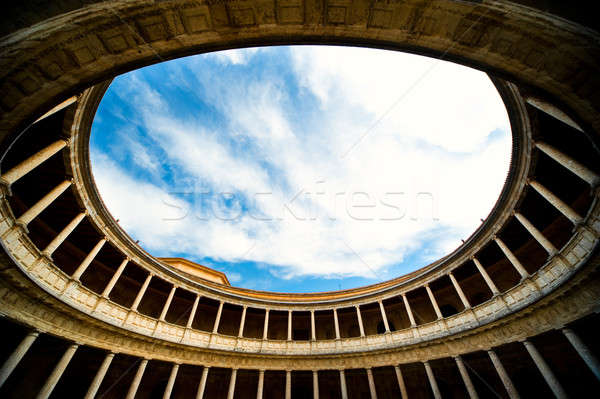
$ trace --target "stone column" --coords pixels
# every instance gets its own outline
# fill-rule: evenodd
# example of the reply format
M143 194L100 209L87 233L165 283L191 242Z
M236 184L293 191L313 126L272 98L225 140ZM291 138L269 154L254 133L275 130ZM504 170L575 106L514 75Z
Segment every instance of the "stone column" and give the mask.
M186 328L191 328L193 323L199 302L200 298L200 294L197 294L192 307L188 320L186 324Z
M537 367L542 374L548 385L551 389L556 397L560 399L565 399L568 397L566 393L558 380L546 362L538 351L532 343L526 340L523 343Z
M73 231L85 217L87 213L85 212L81 212L48 244L42 252L45 255L50 258L55 250L58 248Z
M148 362L148 359L142 359L140 363L137 371L131 384L125 399L134 399L141 381L146 367Z
M543 112L544 112L553 117L581 132L584 130L571 118L565 113L561 110L552 104L544 100L534 97L529 96L524 100L529 104Z
M471 308L471 306L467 298L455 277L452 272L449 272L448 275L465 309L467 309Z
M509 376L505 369L500 360L494 351L490 349L487 351L490 358L504 386L508 394L510 399L519 399L520 397Z
M141 288L132 305L131 308L132 311L136 311L148 287L153 276L153 274L149 273Z
M395 371L399 387L401 394L401 398L404 399L408 399L408 396L406 388L401 370L398 366L394 366Z
M174 363L170 374L168 382L163 395L163 399L170 399L172 391L177 375L179 367L179 364L175 363Z
M317 370L313 370L313 399L319 399L319 387L318 376L318 372Z
M102 294L102 297L108 298L110 294L116 283L122 274L125 268L129 261L129 258L125 258L120 265L105 288Z
M261 399L263 398L264 378L265 370L259 370L259 377L257 391L256 399Z
M267 340L268 336L268 332L269 316L269 309L265 309L265 315L263 331L263 340Z
M548 253L549 255L553 255L557 252L557 248L534 226L531 222L520 213L516 212L515 217L528 231L536 240Z
M27 334L15 349L9 357L5 361L0 369L0 386L1 388L8 378L32 345L39 335L39 331L32 331Z
M235 388L237 373L237 369L233 368L235 369L232 369L229 386L227 399L232 399L234 398Z
M116 353L111 352L106 355L103 361L92 382L89 387L84 399L94 399L96 395L98 390L101 385L111 363Z
M314 342L316 339L316 327L314 310L312 310L310 311L311 315L311 338Z
M355 306L356 310L358 323L359 326L360 336L363 337L365 336L364 328L361 314L359 305L357 305Z
M72 104L78 100L78 96L76 95L75 95L60 103L44 114L37 119L36 119L34 123L36 123L41 120L46 118L58 112Z
M435 399L441 399L441 394L434 375L430 365L427 361L423 362L423 363L425 367L426 373Z
M569 328L564 328L561 330L566 337L590 369L594 374L599 381L600 379L600 364L598 360L583 341L579 337L576 333Z
M290 370L286 370L286 374L285 393L285 399L291 399L291 372Z
M240 324L239 330L238 337L243 337L243 333L244 329L246 314L247 310L247 306L243 306L243 309Z
M169 309L176 290L177 288L174 284L171 290L164 305L160 315L159 318L160 321L164 321L167 313Z
M220 301L220 302L213 329L212 333L215 334L218 332L218 329L222 312L223 307L224 305L223 301Z
M470 399L478 399L478 395L473 384L468 372L465 366L461 357L458 355L454 357L454 358L466 388L469 394Z
M407 298L405 294L402 294L403 301L412 327L416 327L416 323L409 303Z
M288 327L287 336L287 340L290 341L292 340L292 311L290 310L288 310Z
M372 371L371 367L366 369L367 374L369 387L371 399L377 399L377 395Z
M600 177L594 172L579 162L550 145L543 142L537 141L535 144L536 147L576 175L593 187L597 185L600 180Z
M533 188L549 202L565 216L574 224L579 224L583 219L579 214L564 202L537 181L533 180L528 183Z
M47 379L42 388L36 397L36 399L45 399L49 397L62 375L79 346L78 344L71 344L67 349L55 367L53 371Z
M91 251L81 263L71 277L75 280L79 280L81 276L86 270L107 241L107 237L104 237L98 241L98 242Z
M438 319L442 319L443 317L436 300L429 286L429 284L425 284L425 287L428 295L433 306L435 312Z
M43 197L16 220L16 223L22 226L26 226L36 217L42 212L72 184L70 180L65 180L53 189Z
M520 275L522 279L523 279L529 276L529 274L524 267L509 248L505 244L500 238L495 236L493 239Z
M211 368L208 366L204 366L200 382L198 388L197 392L196 399L203 399L205 389L209 370Z
M385 332L390 332L390 329L384 306L381 300L378 301L379 305L381 314L385 329Z
M0 181L9 186L31 171L61 150L68 144L67 140L60 140L56 141L36 153L12 168L0 177Z
M333 310L334 320L334 325L335 329L336 339L340 339L340 333L338 317L337 313L337 309L334 308Z
M480 263L477 258L473 257L472 259L477 269L481 275L492 292L494 296L501 294L500 293L494 282L492 280L487 272Z
M342 399L348 399L347 389L345 377L345 373L343 369L341 369L340 371L339 369L340 381L341 393Z

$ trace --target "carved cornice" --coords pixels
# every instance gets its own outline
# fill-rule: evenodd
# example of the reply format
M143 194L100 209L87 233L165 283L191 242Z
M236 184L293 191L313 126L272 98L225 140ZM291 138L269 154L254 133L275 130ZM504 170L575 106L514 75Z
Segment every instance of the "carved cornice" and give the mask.
M385 3L362 1L332 5L306 0L287 3L252 0L204 2L192 0L164 1L134 0L95 3L46 20L2 38L0 42L0 89L4 95L0 102L0 139L21 130L53 106L88 87L127 71L164 60L197 53L242 46L299 43L340 44L378 47L416 52L466 64L543 91L558 104L574 111L576 120L586 129L600 131L600 117L597 110L600 76L597 61L600 57L600 39L597 33L582 26L552 15L507 1L465 2L446 0L431 2L412 0Z

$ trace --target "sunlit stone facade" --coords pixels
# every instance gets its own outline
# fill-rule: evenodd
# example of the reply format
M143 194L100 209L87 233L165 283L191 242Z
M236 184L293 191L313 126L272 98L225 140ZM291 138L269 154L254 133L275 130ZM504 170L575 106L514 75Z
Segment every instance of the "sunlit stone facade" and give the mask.
M591 9L557 6L550 2L465 1L405 2L331 1L174 1L82 2L72 0L45 7L29 0L2 16L0 47L0 142L2 147L0 213L0 309L3 338L0 362L0 398L95 397L295 398L588 397L600 388L599 343L600 259L596 249L600 233L598 133L600 129L600 40ZM473 66L489 73L507 107L514 136L509 177L494 209L482 226L455 252L411 274L371 286L331 293L289 294L251 291L203 279L153 258L130 239L109 214L97 192L90 170L88 150L91 121L109 82L116 74L179 56L234 47L285 43L324 43L369 46L417 52Z

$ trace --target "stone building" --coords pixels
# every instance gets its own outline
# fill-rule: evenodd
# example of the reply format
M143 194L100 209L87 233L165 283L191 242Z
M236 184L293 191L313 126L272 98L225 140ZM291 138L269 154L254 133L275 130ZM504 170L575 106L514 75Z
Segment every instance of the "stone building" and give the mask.
M0 177L0 320L3 336L0 354L0 398L55 397L300 398L593 397L599 392L600 281L598 244L600 227L598 135L600 131L600 38L594 6L547 0L436 0L373 1L359 0L140 0L122 1L66 0L47 3L25 0L17 6L4 5L0 27ZM187 266L154 258L132 241L107 212L91 177L88 150L91 121L110 80L118 74L175 57L233 47L295 43L358 45L414 52L465 64L488 72L507 106L513 135L513 149L509 175L499 200L481 227L455 252L413 273L371 286L329 293L287 294L252 291L205 279Z

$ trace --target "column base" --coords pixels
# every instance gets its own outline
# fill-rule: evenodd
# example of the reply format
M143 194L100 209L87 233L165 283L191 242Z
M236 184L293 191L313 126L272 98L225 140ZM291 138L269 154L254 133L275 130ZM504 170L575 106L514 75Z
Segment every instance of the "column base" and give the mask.
M49 263L53 263L53 260L52 255L44 251L42 251L40 255L42 258L46 259Z
M12 196L12 194L11 183L0 177L0 197L3 197Z

